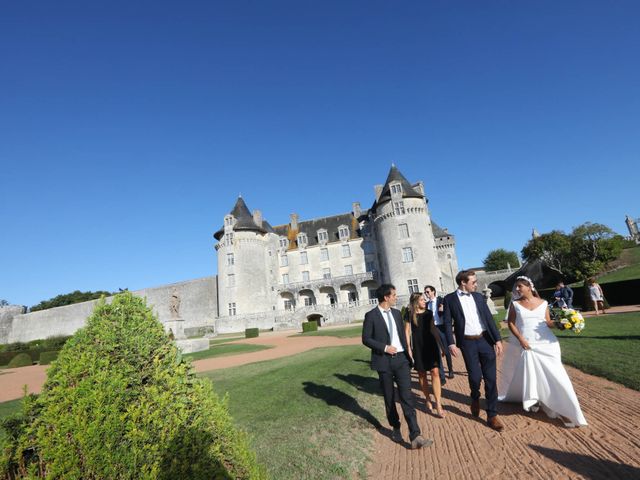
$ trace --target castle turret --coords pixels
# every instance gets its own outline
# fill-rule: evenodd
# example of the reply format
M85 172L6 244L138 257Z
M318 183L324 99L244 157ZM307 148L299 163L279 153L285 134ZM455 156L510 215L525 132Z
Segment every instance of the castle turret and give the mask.
M427 284L441 286L441 273L437 258L431 222L422 185L412 186L394 165L390 169L387 179L370 211L380 252L379 259L382 270L382 280L395 285L399 295L406 295L413 291L421 291Z
M269 231L272 229L257 210L252 216L242 197L239 197L233 209L224 219L224 226L213 235L220 242L215 246L218 253L218 281L219 317L243 315L270 310L272 303L268 271Z

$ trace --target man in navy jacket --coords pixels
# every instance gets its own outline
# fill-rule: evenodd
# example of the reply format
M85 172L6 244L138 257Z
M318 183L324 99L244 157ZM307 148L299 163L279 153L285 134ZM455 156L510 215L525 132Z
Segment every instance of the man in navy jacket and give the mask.
M475 272L471 270L464 270L459 272L456 278L458 289L444 297L444 309L443 313L448 345L452 355L458 357L461 349L468 375L468 379L471 392L471 414L478 418L480 410L480 382L484 378L487 407L487 424L496 431L502 431L504 427L497 414L497 388L496 357L502 354L503 347L500 334L484 298L477 290L477 280ZM452 325L455 326L455 343L452 332Z

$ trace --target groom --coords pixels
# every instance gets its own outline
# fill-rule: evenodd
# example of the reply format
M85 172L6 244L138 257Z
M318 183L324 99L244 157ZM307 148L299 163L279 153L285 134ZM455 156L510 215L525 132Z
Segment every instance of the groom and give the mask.
M408 424L412 449L418 449L433 444L432 440L423 438L417 422L413 396L411 392L410 363L408 345L399 310L392 308L396 305L397 296L395 287L390 284L383 284L376 291L378 306L365 314L362 335L362 343L371 349L371 369L377 370L381 388L383 392L385 407L388 420L393 429L392 439L398 443L402 441L400 429L400 420L395 403L395 393L394 382L397 386L398 394L405 419Z
M447 340L451 354L456 357L460 355L460 348L467 369L469 385L471 390L471 412L474 417L478 417L480 412L480 382L484 378L487 409L487 423L489 427L497 431L502 431L504 427L497 414L497 391L496 356L502 354L503 349L500 335L489 309L483 296L476 292L477 286L477 279L474 270L462 270L455 276L458 289L444 297L444 318ZM455 329L455 343L452 334L452 322Z

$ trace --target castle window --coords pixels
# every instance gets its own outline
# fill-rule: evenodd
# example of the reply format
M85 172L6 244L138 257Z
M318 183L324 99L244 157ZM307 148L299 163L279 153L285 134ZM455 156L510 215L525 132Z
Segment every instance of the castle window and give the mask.
M227 286L230 287L235 287L235 274L228 274L227 277Z
M322 245L326 244L328 240L328 233L326 229L321 229L323 230L318 230L317 234L318 238L318 242Z
M328 249L326 248L322 248L320 251L320 261L327 261L329 260L329 256Z
M311 297L304 297L304 300L305 306L311 306L315 304L314 299Z
M236 304L235 302L233 303L229 303L228 306L228 312L229 316L235 316L236 314Z
M305 282L309 282L310 280L310 272L308 271L303 271L302 274L302 281Z
M412 249L411 247L407 247L402 249L403 262L406 263L410 263L414 261Z
M233 226L233 216L229 215L227 216L225 216L224 222L225 226Z
M289 283L289 275L287 274L282 274L282 280L285 285Z
M405 239L410 237L409 233L408 224L404 223L398 225L400 238Z
M351 256L350 247L348 244L344 244L346 245L342 245L342 258L350 257Z
M224 236L224 244L227 246L231 246L233 243L233 233L226 233Z
M280 265L281 267L285 267L288 266L288 257L285 253L284 255L281 255L280 260Z
M350 235L349 230L350 229L346 226L343 225L339 227L338 231L340 240L348 240Z
M393 202L394 212L397 215L401 215L405 214L405 210L403 201L396 201L398 202Z
M300 252L300 264L303 265L308 264L308 257L307 252Z
M344 274L347 276L353 275L353 269L352 265L345 265L344 270Z
M284 309L288 311L292 310L293 304L291 300L284 300Z
M330 268L323 268L323 279L330 279L331 277L331 272Z
M282 237L279 240L279 244L280 248L284 248L284 249L288 248L289 242L288 238Z
M307 246L308 244L308 238L306 233L299 233L297 236L297 241L298 247L303 248Z
M235 261L234 258L234 254L232 253L230 253L226 255L227 261L227 266L231 266L234 265Z
M390 187L392 196L402 194L402 188L401 184L397 183L396 184L392 184Z
M409 294L415 293L419 293L418 280L416 279L410 279L409 278L408 283Z

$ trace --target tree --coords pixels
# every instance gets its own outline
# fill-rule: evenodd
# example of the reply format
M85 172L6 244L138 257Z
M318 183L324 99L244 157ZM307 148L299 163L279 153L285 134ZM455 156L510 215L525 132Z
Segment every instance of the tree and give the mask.
M625 243L621 241L621 237L604 225L587 222L577 227L568 235L561 231L556 230L532 239L522 248L522 256L527 261L538 259L543 260L549 267L559 271L568 281L582 280L600 273L605 265L619 256Z
M8 301L4 299L0 299L0 307L8 306L9 304L9 302Z
M517 267L519 264L517 253L513 251L508 251L501 248L490 251L486 258L483 261L485 269L488 271L502 270L511 267Z
M567 276L570 269L571 259L571 239L562 231L555 230L531 239L522 249L522 257L527 261L539 259L545 262L547 266L556 270L565 276Z
M31 308L31 312L68 305L98 299L104 296L111 296L113 293L106 291L102 291L90 292L92 291L82 292L76 289L76 291L66 294L59 295L48 300L44 300Z
M87 321L87 326L81 329L66 343L56 361L47 372L47 379L40 396L26 396L22 415L3 422L9 433L0 457L0 478L39 478L198 479L264 479L264 471L257 463L245 434L234 426L225 401L217 396L208 380L197 378L190 362L185 360L143 299L127 292L116 296L110 305L101 300Z
M572 254L574 258L574 276L579 279L587 278L598 274L604 267L609 262L618 258L622 250L622 244L612 230L606 226L601 224L587 222L573 229L571 236L572 248Z

